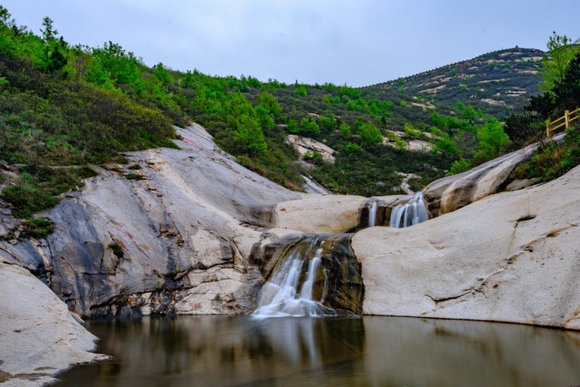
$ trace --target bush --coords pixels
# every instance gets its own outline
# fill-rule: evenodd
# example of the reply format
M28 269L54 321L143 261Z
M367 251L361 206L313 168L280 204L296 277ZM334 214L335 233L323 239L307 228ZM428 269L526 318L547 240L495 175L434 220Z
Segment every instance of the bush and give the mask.
M463 158L460 158L460 159L453 162L451 166L450 170L447 174L447 176L453 175L465 172L471 169L471 163L467 160Z
M27 220L22 223L23 229L21 233L19 238L44 238L48 235L53 232L54 228L54 223L50 219L46 218L36 218Z
M358 144L352 143L349 142L345 147L345 153L349 156L353 156L364 153L364 149L360 146Z
M13 208L13 216L20 218L30 218L34 214L50 208L58 204L60 200L49 192L44 190L40 190L36 188L29 183L17 186L9 186L0 193L0 198L12 204Z
M490 119L477 131L477 139L479 143L480 149L477 157L482 157L486 159L490 159L499 155L507 145L509 141L509 137L504 131L502 126L497 119Z
M580 164L580 125L568 130L566 136L561 144L554 142L543 143L532 157L527 161L519 165L514 171L512 177L520 179L530 179L534 178L540 181L548 181L563 175L571 169Z

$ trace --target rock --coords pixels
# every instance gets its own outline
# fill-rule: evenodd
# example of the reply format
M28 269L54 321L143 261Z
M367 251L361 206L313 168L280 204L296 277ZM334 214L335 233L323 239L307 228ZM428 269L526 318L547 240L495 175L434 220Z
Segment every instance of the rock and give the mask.
M289 229L295 230L306 233L340 233L353 229L359 225L360 221L360 213L367 200L366 198L360 196L340 195L304 195L302 199L283 202L277 204L274 208L273 227Z
M455 210L492 194L502 191L509 182L510 175L516 166L530 157L538 147L538 142L516 151L512 152L489 161L463 173L445 177L429 184L422 192L428 207L429 212L435 217ZM552 141L561 141L565 134L560 134L553 137Z
M353 237L352 244L356 257L361 261L365 288L365 297L363 309L364 314L449 318L513 322L580 330L580 195L580 166L562 177L549 183L517 191L490 196L454 212L408 228L398 229L378 227L362 230Z
M498 192L514 168L520 163L528 159L538 146L536 143L530 146L489 161L479 166L460 174L445 177L434 182L425 187L422 192L428 207L429 212L434 216L438 216L456 210L491 194Z
M300 158L303 158L306 153L309 152L313 153L316 152L320 153L324 162L330 163L334 163L335 159L333 155L336 151L332 148L323 143L310 138L300 136L296 135L288 135L287 141L299 154Z
M514 180L506 186L505 191L514 191L528 187L533 185L537 183L537 179L517 179L515 180Z
M73 365L105 359L107 356L89 353L95 349L96 337L90 333L78 322L68 310L66 305L44 284L23 268L7 262L1 255L0 260L0 317L0 383L4 382L8 385L42 385L55 382L55 375Z
M303 186L303 188L306 193L315 194L331 194L332 192L328 190L320 184L315 180L308 177L304 175L301 175L301 176L305 182Z
M211 138L200 126L194 125L189 128L177 130L184 141L177 141L182 150L163 148L124 154L131 163L141 165L139 171L147 179L138 181L125 179L114 170L87 180L82 191L69 196L45 214L55 223L55 231L41 244L23 240L14 246L0 240L0 246L9 252L10 260L36 271L68 305L70 309L83 316L139 315L142 309L157 313L241 313L249 311L255 302L254 297L263 279L249 271L242 275L236 269L245 270L254 244L260 241L264 226L271 225L273 207L279 202L300 198L300 194L289 191L246 169L216 147ZM200 302L192 302L195 294ZM154 297L143 297L150 292Z
M413 139L408 142L407 149L410 151L414 151L429 152L434 148L434 144L431 143L426 141L422 140Z

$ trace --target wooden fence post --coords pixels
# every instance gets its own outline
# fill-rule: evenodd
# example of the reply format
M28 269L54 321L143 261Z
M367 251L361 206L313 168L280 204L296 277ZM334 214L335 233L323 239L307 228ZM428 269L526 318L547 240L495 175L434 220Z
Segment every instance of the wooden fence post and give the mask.
M550 121L548 120L546 120L546 135L549 139L550 135L550 130L549 125L550 127Z
M565 128L568 129L569 129L570 125L569 114L569 110L565 110Z

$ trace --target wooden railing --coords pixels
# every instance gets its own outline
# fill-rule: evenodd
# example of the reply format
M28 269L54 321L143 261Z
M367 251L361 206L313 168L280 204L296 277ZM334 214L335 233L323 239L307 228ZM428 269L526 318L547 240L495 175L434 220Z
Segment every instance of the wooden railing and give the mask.
M580 118L580 107L571 112L566 109L564 116L561 117L553 121L548 121L546 125L546 133L547 137L551 137L552 133L553 132L563 127L567 129L570 127L570 123L576 119Z

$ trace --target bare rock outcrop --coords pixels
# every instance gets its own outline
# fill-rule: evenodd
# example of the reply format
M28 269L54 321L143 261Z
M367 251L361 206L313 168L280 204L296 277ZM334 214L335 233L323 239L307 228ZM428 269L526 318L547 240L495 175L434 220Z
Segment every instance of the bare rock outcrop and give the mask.
M106 356L88 352L94 350L97 338L86 330L68 310L67 305L58 298L48 287L22 267L8 263L0 251L0 383L13 386L38 385L55 382L55 374L73 365L106 358Z
M507 192L487 197L461 209L409 228L397 229L378 227L362 230L353 237L352 244L356 256L361 261L365 288L365 299L363 309L364 314L449 318L513 322L580 330L580 209L580 167L576 167L566 175L548 183L513 192Z
M295 230L306 233L342 233L353 229L359 225L361 210L368 199L360 196L348 195L319 195L312 194L305 195L300 199L278 203L273 210L272 227Z
M505 190L510 183L510 175L517 165L527 160L535 151L540 143L535 143L526 147L491 160L463 173L442 178L433 182L424 188L422 192L430 213L434 217L454 211L489 195ZM552 137L551 141L561 141L566 134L564 133ZM531 182L525 185L520 183L520 187L516 183L507 190L512 190L531 184Z
M155 313L173 313L228 314L248 312L255 306L255 295L263 280L256 269L247 264L254 244L260 241L264 226L270 225L273 207L279 202L299 198L300 194L285 189L237 164L234 159L217 148L208 133L199 126L195 125L186 129L178 129L181 150L163 148L125 154L133 167L130 171L110 170L86 181L82 191L68 194L60 204L45 214L55 223L55 231L43 241L28 240L15 244L0 241L0 246L12 262L28 268L45 281L68 305L70 309L83 316L121 316ZM128 179L120 175L129 171L139 179Z
M320 153L323 161L329 163L335 163L335 157L333 156L336 151L334 149L323 143L310 138L296 135L288 135L286 142L289 144L297 151L302 159L308 152L313 153L315 152Z

